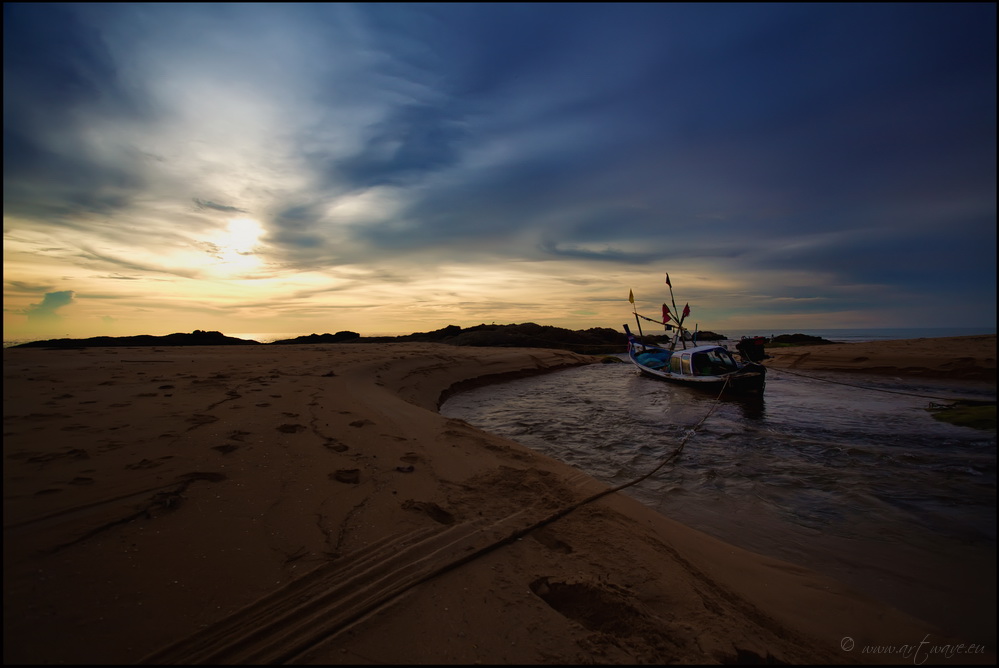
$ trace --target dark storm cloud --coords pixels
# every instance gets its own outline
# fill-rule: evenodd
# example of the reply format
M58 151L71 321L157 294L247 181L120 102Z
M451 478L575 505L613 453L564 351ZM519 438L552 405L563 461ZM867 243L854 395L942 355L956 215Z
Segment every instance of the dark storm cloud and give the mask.
M464 133L459 121L449 119L439 110L423 106L407 105L393 111L390 117L371 126L363 151L338 162L332 167L335 182L345 183L356 188L402 184L412 179L419 179L423 174L454 166L460 155L460 143Z
M405 214L408 224L385 236L374 226L361 230L367 240L393 246L493 237L499 231L547 224L554 213L576 208L581 220L560 227L566 242L619 238L629 230L686 248L685 238L704 235L697 219L715 213L726 233L752 232L745 241L797 231L914 224L883 213L896 200L933 201L966 193L987 208L994 150L994 87L987 83L993 72L994 41L975 13L939 6L910 8L815 6L707 6L703 10L654 8L638 22L640 10L549 6L536 11L537 21L518 31L513 18L495 28L510 39L493 39L444 67L442 78L467 95L455 98L454 108L468 110L466 124L482 134L454 134L436 143L436 151L420 156L425 169L415 170L416 161L387 157L381 167L424 176L449 165L459 140L468 151L491 136L509 138L512 157L505 166L457 175L447 186L425 188ZM595 224L585 222L587 208L638 197L650 208L639 227L626 217ZM519 123L500 103L511 90L535 90L532 108ZM626 39L651 37L652 26L664 28L663 49L650 52L631 47ZM425 45L443 62L466 42L444 36L443 44ZM615 55L617 81L598 61L616 44L626 51ZM544 142L517 141L523 127L534 127ZM464 15L447 35L477 35L476 30L464 31ZM344 164L379 166L365 154ZM485 117L469 111L489 108L498 105ZM539 55L526 67L523 53ZM568 125L577 131L558 136ZM539 54L561 55L544 61Z
M111 158L95 156L95 148L86 142L88 117L125 122L150 116L142 101L128 91L98 29L80 18L72 5L51 5L28 3L5 3L4 8L4 170L5 210L18 214L64 216L79 212L107 213L125 206L131 196L143 186L139 168L142 157L125 146Z

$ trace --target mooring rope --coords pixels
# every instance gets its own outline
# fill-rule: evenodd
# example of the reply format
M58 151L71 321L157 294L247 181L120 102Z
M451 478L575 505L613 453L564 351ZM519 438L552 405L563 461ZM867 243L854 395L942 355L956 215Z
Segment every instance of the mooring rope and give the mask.
M550 524L568 515L579 508L645 480L680 455L686 443L716 409L729 382L727 377L721 390L710 408L702 418L687 432L673 452L646 473L639 477L615 487L606 489L559 509L545 517L486 544L439 566L408 583L398 591L393 591L376 598L360 609L324 636L323 641L339 634L345 628L378 607L412 589L507 545L514 543L534 531ZM288 663L294 658L303 654L311 648L311 644L306 647L296 647L282 657L281 663Z
M299 644L286 650L275 663L288 663L303 655L319 642L325 642L338 635L349 626L391 600L396 599L412 589L507 545L511 544L533 532L566 516L583 506L636 484L650 477L679 456L688 441L706 421L719 405L722 396L729 384L730 379L726 378L721 390L705 415L686 433L672 453L643 475L630 481L591 495L581 500L561 508L545 517L519 529L514 530L505 535L442 564L407 583L397 590L392 590L372 598L332 628L318 640ZM141 663L159 663L155 658L163 649L142 659Z

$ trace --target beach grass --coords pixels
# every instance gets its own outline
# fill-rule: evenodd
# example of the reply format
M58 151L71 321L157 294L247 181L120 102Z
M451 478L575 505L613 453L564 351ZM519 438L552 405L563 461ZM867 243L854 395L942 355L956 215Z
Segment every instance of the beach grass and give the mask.
M959 426L963 426L981 430L996 430L996 402L968 400L960 400L947 405L932 404L927 410L938 420Z

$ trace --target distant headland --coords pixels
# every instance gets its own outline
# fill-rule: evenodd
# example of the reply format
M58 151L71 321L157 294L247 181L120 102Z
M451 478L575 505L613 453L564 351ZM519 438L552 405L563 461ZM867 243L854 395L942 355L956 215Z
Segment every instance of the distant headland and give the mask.
M507 347L533 347L569 350L583 354L608 354L622 351L626 341L625 333L609 328L591 328L583 330L573 330L530 323L504 325L484 324L466 328L450 325L437 330L397 336L366 337L352 331L307 335L265 343L227 336L217 331L194 330L190 333L175 333L163 336L145 335L115 337L103 336L80 339L63 338L28 342L11 347L21 348L74 349L93 347L258 345L280 345L415 342L443 343L458 346ZM823 339L801 334L775 336L772 342L799 345L831 343ZM697 333L697 341L715 341L727 339L725 335L707 331ZM672 338L666 335L643 337L653 341L664 341Z

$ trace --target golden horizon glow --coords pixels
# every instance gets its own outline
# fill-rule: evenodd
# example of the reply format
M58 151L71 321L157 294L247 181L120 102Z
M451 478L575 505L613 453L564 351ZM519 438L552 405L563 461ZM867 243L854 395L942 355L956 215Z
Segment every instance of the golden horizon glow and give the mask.
M372 269L341 267L332 272L275 273L259 279L219 278L208 280L181 277L77 275L71 296L59 292L61 302L45 303L38 291L11 291L4 313L4 340L171 334L196 330L219 331L227 335L250 332L283 333L290 336L355 331L363 336L398 335L439 329L449 325L512 324L528 322L572 329L603 327L618 330L633 319L628 290L634 290L637 312L654 317L671 297L660 273L643 270L608 272L601 278L583 278L575 268L543 262L476 267L451 263L422 271L412 265L401 269L407 280L384 280ZM736 332L786 333L793 329L905 326L863 311L775 313L770 296L750 294L747 283L713 275L702 280L678 267L670 270L678 308L690 302L692 313L686 324L725 334ZM234 219L214 240L220 250L219 268L242 260L258 246L261 228L250 219ZM819 299L805 297L800 299L804 310ZM788 273L786 280L804 280L803 276ZM106 291L111 279L115 284L115 294ZM591 276L601 276L594 265Z
M263 261L253 252L258 248L261 236L265 233L260 223L250 218L234 218L229 220L225 231L208 240L210 253L216 260L211 267L211 273L217 276L230 277L245 275L261 266Z

